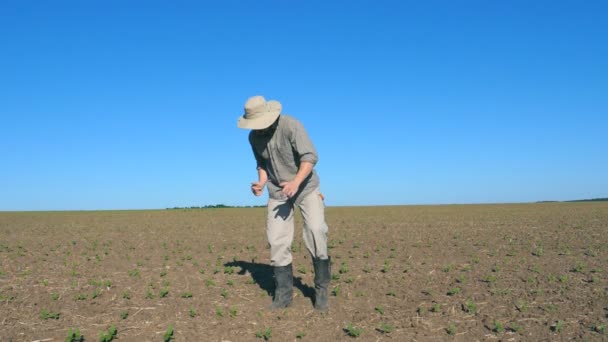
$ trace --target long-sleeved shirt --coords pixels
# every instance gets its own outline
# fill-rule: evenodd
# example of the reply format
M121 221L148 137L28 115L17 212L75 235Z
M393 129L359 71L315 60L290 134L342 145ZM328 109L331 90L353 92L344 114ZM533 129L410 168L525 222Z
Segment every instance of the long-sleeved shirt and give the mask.
M309 162L315 165L319 159L314 146L303 126L297 119L287 115L281 114L278 120L278 125L272 135L261 135L252 130L249 135L249 139L257 164L257 168L262 168L267 172L268 176L267 186L270 198L280 200L289 199L281 191L280 183L293 180L298 172L301 162ZM297 202L314 190L319 187L320 180L314 169L302 183L296 195L291 199Z

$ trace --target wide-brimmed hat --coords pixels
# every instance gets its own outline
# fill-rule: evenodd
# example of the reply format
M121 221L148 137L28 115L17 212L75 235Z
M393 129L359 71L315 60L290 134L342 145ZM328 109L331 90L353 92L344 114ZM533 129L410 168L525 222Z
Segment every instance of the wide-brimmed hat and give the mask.
M244 106L245 113L238 119L237 127L247 129L259 130L267 128L274 123L280 114L283 106L277 101L271 100L267 102L263 96L253 96L248 99Z

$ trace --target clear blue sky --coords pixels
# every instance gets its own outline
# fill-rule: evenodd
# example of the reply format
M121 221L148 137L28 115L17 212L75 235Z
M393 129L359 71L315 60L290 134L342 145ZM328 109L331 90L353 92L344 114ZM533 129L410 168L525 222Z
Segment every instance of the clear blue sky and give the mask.
M258 178L245 130L237 129L236 123L247 97L260 94L281 102L285 112L303 121L321 157L317 167L328 205L364 205L514 202L608 197L608 1L171 1L0 1L0 210L125 209L204 205L209 204L264 205L267 197L254 198L248 184Z

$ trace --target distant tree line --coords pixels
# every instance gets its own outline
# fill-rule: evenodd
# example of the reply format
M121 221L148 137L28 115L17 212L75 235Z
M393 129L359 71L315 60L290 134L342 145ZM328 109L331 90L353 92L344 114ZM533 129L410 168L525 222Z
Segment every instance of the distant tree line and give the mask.
M216 204L214 205L197 206L183 207L178 207L166 208L167 210L190 209L213 209L232 208L257 208L266 207L265 205L249 206L237 206L221 204Z
M569 202L581 202L598 201L608 201L608 198L595 198L593 199L588 199L576 200L566 201Z
M586 199L574 200L562 201L565 202L595 202L604 201L608 201L608 198L595 198L593 199ZM557 203L561 201L559 201L540 201L536 203Z

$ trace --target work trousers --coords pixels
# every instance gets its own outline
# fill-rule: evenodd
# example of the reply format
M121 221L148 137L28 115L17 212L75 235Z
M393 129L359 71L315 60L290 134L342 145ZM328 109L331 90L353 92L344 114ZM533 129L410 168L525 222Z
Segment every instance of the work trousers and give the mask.
M294 211L295 205L299 207L304 221L303 238L305 245L312 257L320 259L327 259L327 239L328 227L325 221L324 212L325 207L322 196L318 188L296 203L291 200L281 200L269 199L268 205L267 222L267 235L270 246L271 262L271 266L288 266L292 261L291 247L294 235Z

